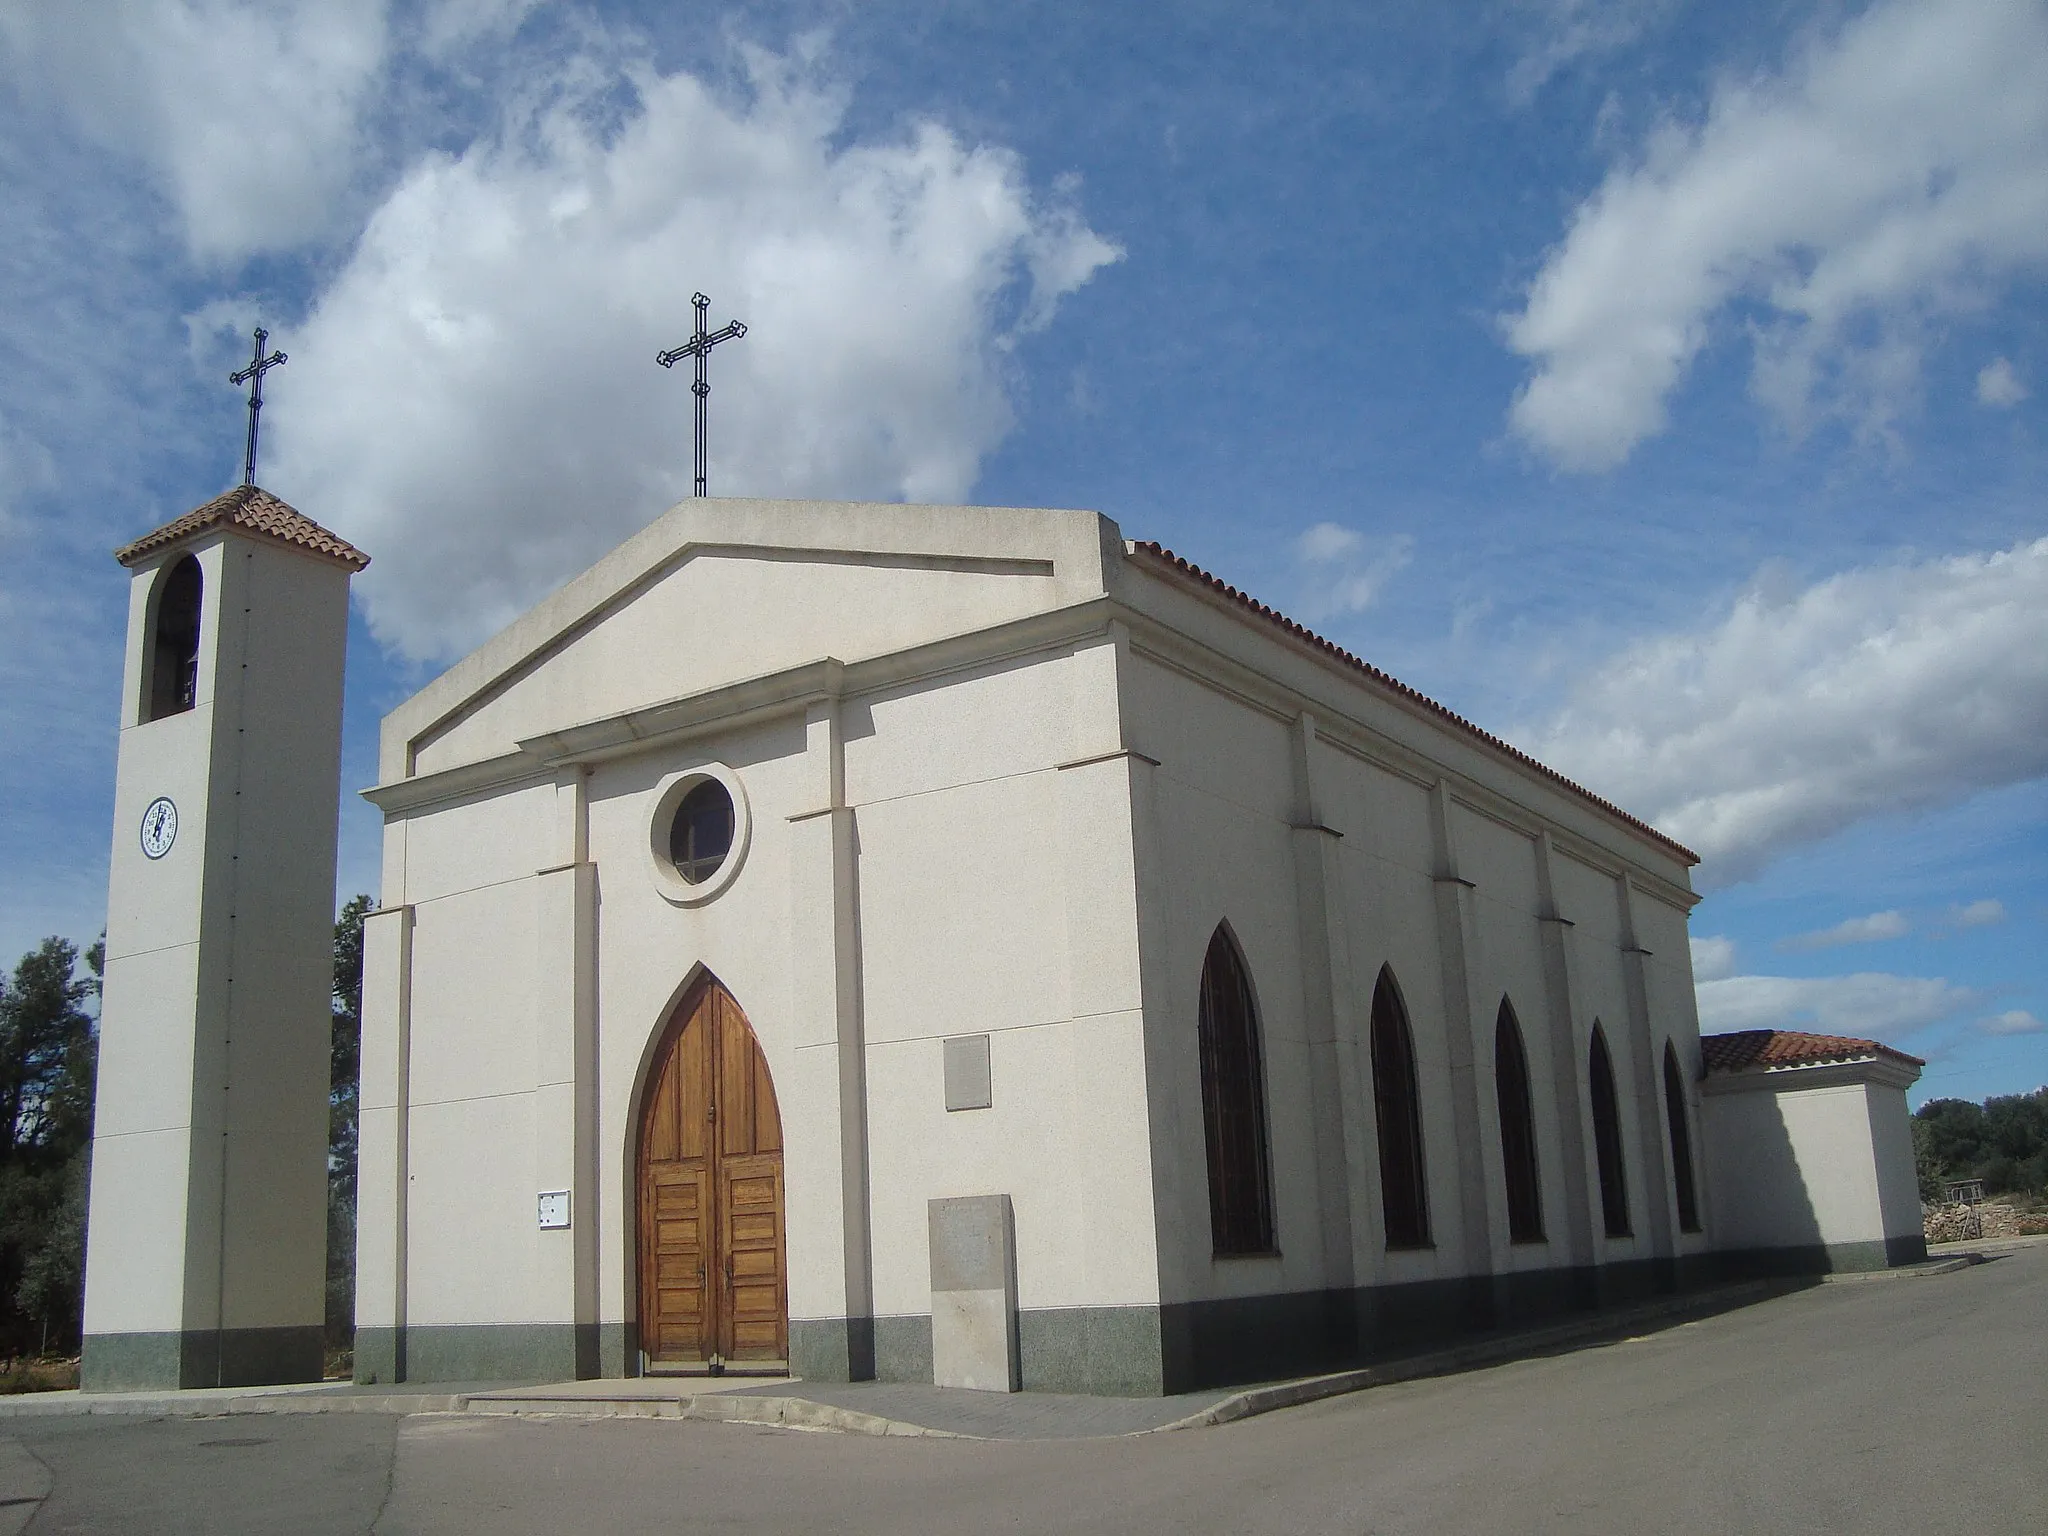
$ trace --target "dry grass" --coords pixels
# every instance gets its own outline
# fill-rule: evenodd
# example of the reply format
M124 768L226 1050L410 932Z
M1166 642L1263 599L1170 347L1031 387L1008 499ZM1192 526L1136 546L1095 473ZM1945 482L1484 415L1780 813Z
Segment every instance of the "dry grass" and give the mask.
M75 1389L79 1386L79 1362L77 1358L58 1359L10 1359L0 1363L0 1395L7 1395Z

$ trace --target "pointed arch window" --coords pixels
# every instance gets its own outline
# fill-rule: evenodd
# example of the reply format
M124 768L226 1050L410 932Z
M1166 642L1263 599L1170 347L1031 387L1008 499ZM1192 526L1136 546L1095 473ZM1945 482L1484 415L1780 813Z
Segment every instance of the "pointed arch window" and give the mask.
M164 576L157 597L154 629L150 638L149 663L144 675L145 693L143 719L145 723L190 710L195 706L203 581L198 559L188 554L177 561Z
M1382 968L1372 1000L1370 1047L1377 1123L1384 1225L1388 1249L1430 1247L1424 1152L1414 1048L1407 1016L1390 968Z
M1696 1233L1701 1230L1687 1116L1684 1080L1673 1045L1667 1040L1663 1064L1668 1133L1670 1138L1676 1201L1680 1228L1685 1233Z
M1520 1027L1510 1003L1504 998L1497 1016L1495 1048L1495 1077L1510 1240L1515 1243L1541 1243L1544 1239L1535 1127L1527 1063Z
M1225 928L1220 925L1210 941L1202 975L1199 1010L1199 1038L1213 1246L1216 1255L1264 1254L1275 1250L1260 1034L1248 975L1241 956Z
M1618 1102L1611 1059L1602 1028L1596 1020L1589 1050L1589 1086L1605 1235L1623 1238L1631 1234Z

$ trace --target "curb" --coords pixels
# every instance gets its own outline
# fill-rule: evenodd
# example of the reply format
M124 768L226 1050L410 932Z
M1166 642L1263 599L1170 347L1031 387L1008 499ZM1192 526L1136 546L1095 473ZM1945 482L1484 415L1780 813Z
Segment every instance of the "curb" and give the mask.
M466 1399L458 1395L422 1393L379 1395L301 1394L242 1394L213 1396L184 1391L175 1395L139 1397L26 1396L0 1400L0 1419L69 1416L217 1417L286 1414L379 1413L404 1414L461 1412Z
M803 1430L820 1430L876 1436L974 1439L978 1437L895 1420L800 1397L736 1396L721 1393L659 1398L608 1399L519 1397L458 1399L457 1412L479 1417L627 1418L659 1418L749 1424Z
M61 1398L46 1396L0 1399L0 1419L94 1416L173 1418L247 1417L264 1415L383 1414L402 1416L451 1414L483 1417L658 1418L744 1423L804 1430L826 1430L874 1436L976 1438L795 1397L739 1397L709 1394L658 1398L498 1398L460 1394L259 1394L209 1395L182 1393L160 1396Z

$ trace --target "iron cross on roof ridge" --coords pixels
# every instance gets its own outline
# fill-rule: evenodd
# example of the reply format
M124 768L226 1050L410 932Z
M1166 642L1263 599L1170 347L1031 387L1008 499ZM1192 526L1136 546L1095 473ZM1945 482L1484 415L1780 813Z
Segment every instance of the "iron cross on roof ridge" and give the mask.
M711 389L706 375L710 349L725 341L741 339L748 332L745 324L734 320L715 332L707 332L708 297L700 292L691 297L695 312L695 332L691 339L679 347L658 352L656 360L666 370L687 356L695 359L695 376L691 389L695 400L695 419L694 496L707 497L707 399Z
M259 419L261 409L263 376L271 367L283 365L289 360L281 350L264 357L264 346L268 338L267 330L259 326L254 330L254 348L250 365L230 375L230 383L238 385L248 381L252 386L248 401L249 416L245 460L244 485L254 485Z

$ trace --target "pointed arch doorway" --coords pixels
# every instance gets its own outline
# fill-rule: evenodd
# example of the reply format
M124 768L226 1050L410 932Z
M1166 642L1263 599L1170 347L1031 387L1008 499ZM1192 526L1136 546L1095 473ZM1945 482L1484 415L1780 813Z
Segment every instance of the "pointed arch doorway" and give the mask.
M745 1015L724 987L707 974L689 989L671 1017L650 1069L639 1117L636 1169L640 1341L651 1370L779 1369L788 1356L785 1214L781 1121L769 1069Z

